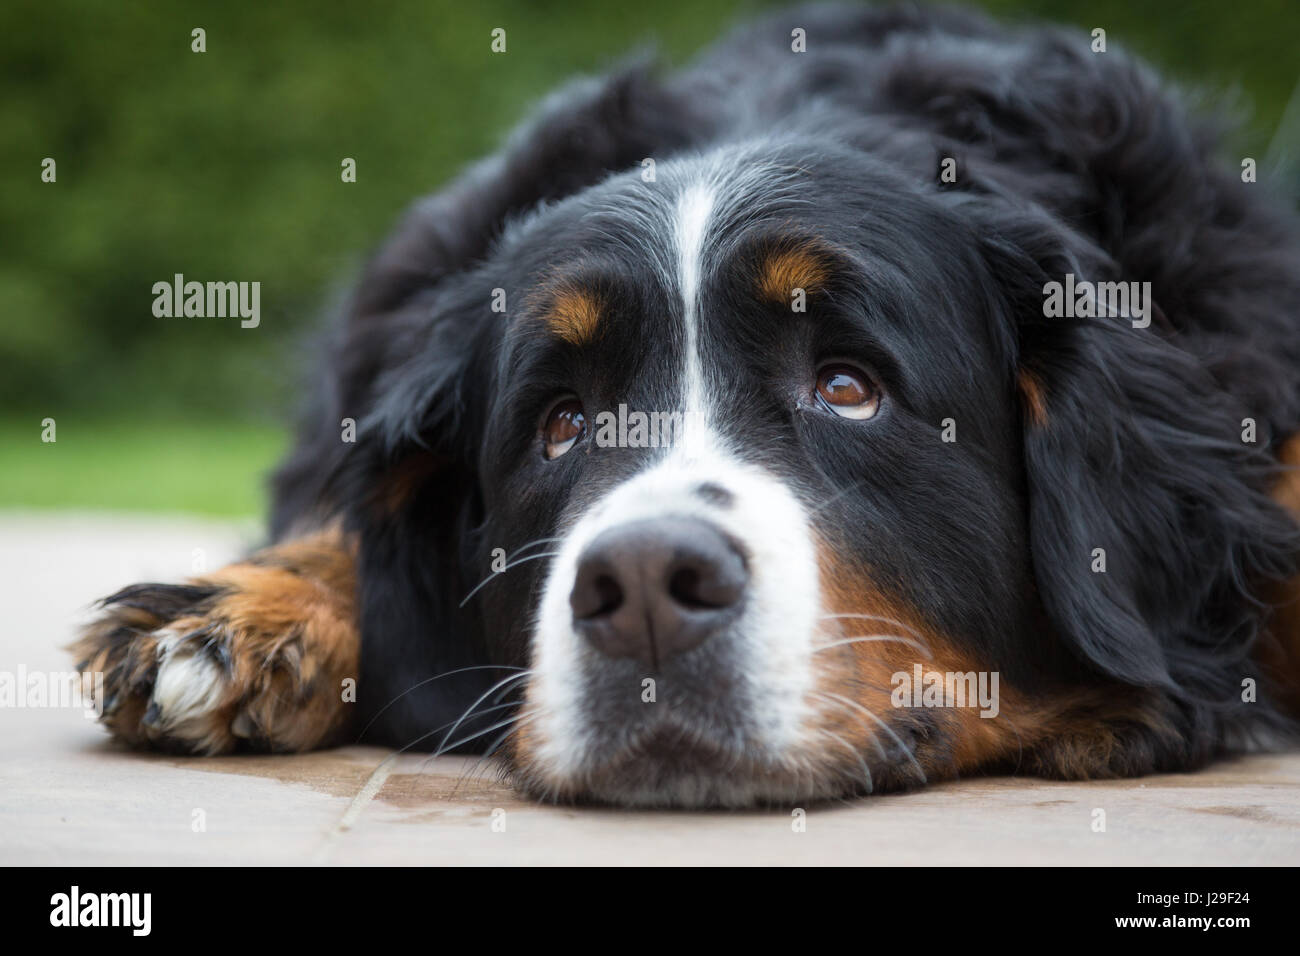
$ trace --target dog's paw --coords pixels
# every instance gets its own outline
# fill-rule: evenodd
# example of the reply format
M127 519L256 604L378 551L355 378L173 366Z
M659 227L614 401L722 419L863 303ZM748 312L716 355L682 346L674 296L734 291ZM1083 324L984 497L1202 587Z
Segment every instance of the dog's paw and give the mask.
M328 585L292 566L251 562L234 566L184 585L142 584L128 587L101 601L102 615L89 625L71 649L82 672L102 674L101 720L117 736L130 744L177 752L215 755L240 749L302 751L336 741L347 723L352 706L344 700L345 681L357 676L359 647L351 589Z

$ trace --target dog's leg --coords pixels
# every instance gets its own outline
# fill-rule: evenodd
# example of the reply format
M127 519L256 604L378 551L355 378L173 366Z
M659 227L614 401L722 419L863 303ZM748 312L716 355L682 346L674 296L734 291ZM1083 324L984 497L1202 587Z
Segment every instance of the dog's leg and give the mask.
M349 726L361 645L356 617L354 547L337 529L281 543L184 585L141 584L128 587L101 601L105 613L86 628L72 648L81 672L103 674L102 721L120 738L132 744L182 752L216 754L242 748L279 751L300 751L337 742Z

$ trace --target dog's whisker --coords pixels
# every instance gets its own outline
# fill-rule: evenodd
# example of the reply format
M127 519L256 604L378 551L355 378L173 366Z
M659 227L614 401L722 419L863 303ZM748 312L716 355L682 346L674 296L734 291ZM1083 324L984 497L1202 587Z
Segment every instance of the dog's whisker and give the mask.
M917 771L923 784L928 782L925 772L913 752L891 727L877 715L867 708L863 707L863 712L893 739L896 744L901 748Z
M442 678L470 671L492 669L505 669L522 671L527 669L511 665L474 665L447 671L418 682L396 696L382 707L371 719L356 738L358 743L378 718L394 704L408 694L419 688Z
M509 558L517 558L526 551L539 544L552 543L564 540L564 536L552 536L534 539L518 547L514 552L510 554Z
M504 687L508 687L513 683L524 679L534 673L531 669L506 678L499 682L479 696L461 716L443 738L437 749L438 754L445 752L447 741L464 720L473 715L477 707L492 694Z
M506 695L519 689L517 685L510 685L498 692L491 702L496 703L501 702ZM520 703L520 701L516 700L510 702L516 704Z
M904 631L919 641L924 642L923 636L914 628L901 621L885 616L859 612L846 612L822 615L818 620L855 619L867 620L879 622Z
M456 721L448 721L422 734L394 752L391 756L396 756L404 753L429 737L452 726ZM517 706L515 702L507 702L507 703L488 708L479 713L485 714L510 707Z
M539 711L533 710L515 716L515 722L503 733L496 738L474 764L463 774L461 779L471 778L485 762L491 759L510 736L516 733L539 715Z
M512 568L529 561L541 558L548 558L558 556L561 552L556 551L552 552L543 552L529 555L509 562L502 567L500 571L494 571L471 590L465 597L458 606L463 608L473 597L480 590L495 578Z
M870 769L860 752L847 741L834 732L821 728L820 733L838 742L846 748L855 758L859 763L864 773L867 789L867 793L870 794L874 791L874 787Z
M539 716L540 712L533 710L519 715L514 725L505 733L496 738L488 747L472 769L495 756L512 734L516 733Z
M871 716L870 712L862 705L841 695L823 691L815 691L813 696L839 707L850 713L855 709L859 710ZM887 752L880 742L878 733L876 729L859 720L859 723L868 734L874 746L883 760L888 758Z
M430 755L427 759L431 760L502 727L510 726L519 719L518 715L513 715L488 727L471 733L453 743L443 746Z
M875 642L901 643L913 647L925 655L930 655L929 648L912 639L898 635L859 635L851 637L839 639L822 644L813 646L812 653L816 654L834 647L849 644Z
M496 690L500 683L492 688L471 705L470 709L455 720L444 723L420 735L393 753L394 756L404 753L431 736L449 727L447 737L463 722L486 696ZM517 701L509 701L478 711L474 716L480 716L502 709L519 706ZM528 675L526 674L515 675L511 680L516 680Z

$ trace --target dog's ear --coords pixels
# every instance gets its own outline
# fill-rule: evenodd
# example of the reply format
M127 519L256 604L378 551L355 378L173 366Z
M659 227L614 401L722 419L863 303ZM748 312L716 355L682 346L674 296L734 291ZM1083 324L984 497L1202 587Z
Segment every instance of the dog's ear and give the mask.
M1243 661L1253 643L1263 588L1294 569L1295 527L1267 495L1273 472L1264 452L1268 435L1250 436L1247 411L1172 337L1155 302L1147 301L1145 314L1087 316L1087 302L1050 302L1073 279L1075 286L1122 279L1102 251L1033 208L1000 206L985 199L980 234L1013 333L1015 354L1009 364L1023 415L1023 453L1032 562L1043 605L1056 631L1087 665L1126 684L1162 689L1179 700L1223 703L1239 688Z
M327 363L328 369L294 453L276 476L273 532L280 537L299 525L341 515L359 536L359 613L362 626L363 672L358 691L359 711L371 737L405 744L441 725L422 745L440 745L445 732L508 669L495 669L481 638L475 605L459 606L481 575L471 558L475 529L482 517L476 470L503 321L472 274L509 221L550 200L559 199L699 135L690 107L660 85L640 63L599 80L583 80L550 97L498 155L477 165L439 192L417 203L367 266L349 302ZM470 719L457 726L454 738L468 737L485 722Z

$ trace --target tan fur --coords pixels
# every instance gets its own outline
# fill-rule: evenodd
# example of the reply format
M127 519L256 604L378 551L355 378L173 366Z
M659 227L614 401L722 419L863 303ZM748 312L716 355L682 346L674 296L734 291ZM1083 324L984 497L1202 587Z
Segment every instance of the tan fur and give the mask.
M759 271L757 285L759 297L764 300L789 306L795 289L803 289L809 296L824 286L829 277L829 272L821 255L814 245L805 244L797 247L775 251L766 258Z
M594 337L602 315L602 303L594 294L584 290L565 287L556 292L545 315L545 321L549 328L563 339L574 345L582 345L591 341Z

